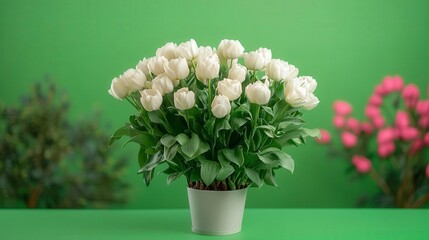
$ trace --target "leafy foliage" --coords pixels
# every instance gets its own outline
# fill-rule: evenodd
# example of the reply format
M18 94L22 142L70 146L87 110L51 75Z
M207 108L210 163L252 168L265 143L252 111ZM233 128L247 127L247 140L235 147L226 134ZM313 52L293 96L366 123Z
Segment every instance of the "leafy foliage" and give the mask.
M121 180L126 164L124 157L116 160L108 157L110 152L107 147L106 140L108 136L100 130L98 121L83 121L73 125L67 120L68 102L64 94L59 94L53 84L36 84L31 95L23 99L20 107L0 107L0 205L4 207L20 207L25 206L31 208L39 207L48 208L102 207L109 203L121 203L126 201L124 191L128 186Z

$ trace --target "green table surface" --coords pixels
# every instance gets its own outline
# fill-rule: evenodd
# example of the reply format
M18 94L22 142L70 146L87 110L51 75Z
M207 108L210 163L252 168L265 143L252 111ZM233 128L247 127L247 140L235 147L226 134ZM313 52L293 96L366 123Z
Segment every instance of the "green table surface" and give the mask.
M0 240L27 239L101 239L105 240L112 239L169 239L173 240L188 239L303 239L400 239L406 240L417 239L429 239L429 210L367 209L246 209L243 222L243 228L241 233L227 236L207 236L195 234L191 232L190 214L188 209L167 209L163 210L0 210Z

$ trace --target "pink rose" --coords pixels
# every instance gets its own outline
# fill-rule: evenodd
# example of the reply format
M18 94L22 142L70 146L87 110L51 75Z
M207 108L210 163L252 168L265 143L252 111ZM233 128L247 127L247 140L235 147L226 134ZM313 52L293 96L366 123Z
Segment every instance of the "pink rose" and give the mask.
M351 117L346 120L346 127L348 130L352 130L355 134L359 134L360 130L360 125L358 120L352 117Z
M394 83L394 90L396 91L400 91L403 87L404 82L401 76L395 76L391 79L394 79L392 80Z
M367 158L362 156L356 155L355 154L352 158L352 162L358 172L362 173L366 173L370 171L372 166L371 161Z
M370 134L373 132L373 127L370 123L366 122L362 122L360 127L364 133L369 135Z
M380 114L380 110L377 106L369 105L367 106L366 106L365 110L365 114L369 119L373 119L372 118L382 115Z
M429 127L429 116L422 116L419 120L418 122L419 126L425 129Z
M414 84L409 84L403 89L402 94L402 96L405 102L405 105L409 108L414 108L416 105L418 101L419 97L419 91L418 87Z
M342 133L341 137L343 145L347 148L351 148L355 146L357 144L357 140L358 140L356 136L352 133L346 131Z
M429 146L429 133L426 133L423 138L423 141L426 146Z
M345 123L345 119L344 116L340 115L336 115L335 117L334 115L333 123L335 127L340 129L341 128L343 127Z
M429 100L421 100L420 102L419 100L416 106L416 110L419 115L428 115L429 113Z
M341 115L347 115L351 113L352 111L352 106L348 102L340 100L338 100L333 103L333 108L336 114Z
M378 106L382 105L383 101L383 99L380 95L376 94L375 94L371 96L369 100L369 104L375 106L380 107Z
M396 115L395 123L398 128L403 128L409 126L410 122L409 121L409 117L407 113L403 111L398 111Z
M378 149L378 153L380 157L384 158L388 156L394 152L396 147L394 143L395 142L384 142L386 143L379 144Z
M373 118L372 117L372 121L373 125L377 128L380 128L384 126L385 122L385 120L383 116L377 116Z
M316 141L317 142L321 144L326 144L330 142L331 141L331 137L329 132L328 131L323 129L319 129L321 134L321 137L319 138L316 137L315 139Z
M385 129L381 129L378 133L377 138L378 145L379 143L380 145L387 142L391 142L394 141L395 137L395 133L393 128L383 128Z
M400 131L401 137L403 140L408 141L416 139L419 135L419 130L413 127L405 127L407 128L402 128Z

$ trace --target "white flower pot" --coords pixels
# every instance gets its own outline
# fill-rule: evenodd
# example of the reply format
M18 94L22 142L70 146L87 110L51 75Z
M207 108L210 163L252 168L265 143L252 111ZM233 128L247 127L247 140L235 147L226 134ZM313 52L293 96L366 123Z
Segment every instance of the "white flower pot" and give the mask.
M197 190L198 189L187 188L192 224L192 231L196 233L208 235L227 235L237 233L241 231L244 210L247 190L247 188L239 190L225 191Z

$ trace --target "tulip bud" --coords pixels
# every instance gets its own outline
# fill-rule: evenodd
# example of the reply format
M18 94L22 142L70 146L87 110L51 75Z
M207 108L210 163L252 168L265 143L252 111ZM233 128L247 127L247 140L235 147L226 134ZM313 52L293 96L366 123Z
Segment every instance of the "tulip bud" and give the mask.
M249 84L245 89L245 92L249 102L254 103L259 105L263 105L268 103L270 99L271 95L270 89L267 85L260 81L255 81L257 82Z
M158 110L160 107L163 101L162 96L157 90L153 89L146 89L140 92L141 96L140 100L145 110L150 111Z
M352 158L352 163L355 167L358 172L362 173L366 173L370 171L372 166L371 161L367 158L362 156L356 155L355 154Z
M177 55L180 57L184 58L189 61L196 59L198 57L199 49L194 39L190 39L189 41L182 43L177 47Z
M170 79L174 81L185 79L189 74L189 68L186 59L182 58L177 58L171 60L164 65L164 68L165 72Z
M161 57L162 56L166 58L167 60L171 60L172 59L177 58L177 46L175 43L169 42L162 47L157 49L156 54L157 57Z
M225 96L230 100L228 101L233 101L237 99L241 96L242 92L242 86L239 80L233 80L225 78L224 80L218 82L217 89L218 93Z
M220 43L218 47L218 52L217 52L220 58L225 59L236 59L242 56L244 51L244 48L238 40L231 40L225 39L220 42Z
M293 107L302 107L307 110L310 110L317 106L320 101L313 93L317 86L317 82L311 77L304 77L295 78L289 81L285 81L285 86L284 90L285 100Z
M338 100L333 103L333 108L336 114L341 115L343 116L348 115L352 112L352 106L347 102L342 100Z
M168 61L165 57L161 56L159 57L153 57L148 59L148 64L147 64L149 71L155 75L157 75L161 74L165 72L164 67L164 66Z
M396 113L395 124L398 128L404 128L409 126L410 122L407 112L401 111L399 111Z
M229 79L237 80L241 82L242 82L246 79L247 71L246 67L243 66L239 64L234 64L229 71L228 76Z
M260 70L264 69L271 60L272 57L271 50L270 50L266 48L259 48L258 50L247 53L244 53L244 62L247 69L252 70Z
M229 114L231 110L231 106L228 97L221 95L217 95L213 100L211 106L211 110L213 114L216 118L222 118Z
M125 83L119 79L118 78L114 78L111 83L111 86L109 90L108 91L109 94L115 98L120 100L126 97L129 93L129 91Z
M128 89L129 93L143 89L145 85L146 79L146 77L143 72L138 69L129 69L124 72L124 74L120 76L120 78L126 85Z
M166 74L161 74L152 80L152 88L156 90L163 96L168 93L170 93L173 91L174 87L173 82L170 80Z
M342 141L343 145L347 148L351 148L355 146L356 146L358 140L356 136L352 133L348 132L343 132L341 136Z
M150 74L150 72L148 66L149 59L143 58L143 59L139 61L140 62L136 65L136 69L138 69L144 73L147 78Z
M211 57L216 53L216 49L213 48L209 46L200 46L199 49L198 59L202 59L206 57Z
M414 84L409 84L404 88L402 92L402 96L405 102L405 105L409 108L414 108L416 105L418 101L420 93L418 87Z
M197 63L196 70L196 76L198 80L199 80L206 85L207 85L207 80L215 78L219 75L220 66L218 57L215 53L212 57L207 57L202 59L200 58Z
M180 110L184 110L191 109L195 104L195 95L193 91L189 91L187 87L185 87L178 90L174 93L174 104L176 108Z

